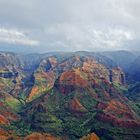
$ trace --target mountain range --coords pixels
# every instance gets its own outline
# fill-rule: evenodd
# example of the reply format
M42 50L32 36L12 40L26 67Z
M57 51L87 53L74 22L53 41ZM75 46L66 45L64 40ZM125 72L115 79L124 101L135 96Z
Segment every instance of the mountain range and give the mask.
M53 52L41 54L18 54L10 52L0 52L0 130L0 139L5 140L11 139L18 140L35 140L33 139L42 140L86 140L90 139L97 140L140 140L140 60L140 53L125 51L103 52L90 52L80 51L78 52Z

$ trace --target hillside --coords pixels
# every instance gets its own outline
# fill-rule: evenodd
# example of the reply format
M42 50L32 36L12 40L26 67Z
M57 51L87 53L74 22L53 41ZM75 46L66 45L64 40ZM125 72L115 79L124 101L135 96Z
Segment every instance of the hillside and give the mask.
M134 81L133 85L129 85L129 80L127 75L123 69L122 64L120 64L114 59L103 53L76 52L74 53L55 53L39 54L21 55L12 53L0 52L0 94L1 98L0 103L0 125L1 131L0 136L10 138L8 137L13 137L25 140L34 137L36 137L44 139L50 136L53 139L66 139L70 140L83 139L87 137L92 137L92 133L96 133L95 138L103 140L118 140L122 139L126 140L130 139L137 140L140 138L140 132L139 130L140 126L139 105L134 102L139 100L139 92L138 87ZM131 62L128 65L134 65L135 68L135 63ZM122 51L120 57L121 57L123 52Z

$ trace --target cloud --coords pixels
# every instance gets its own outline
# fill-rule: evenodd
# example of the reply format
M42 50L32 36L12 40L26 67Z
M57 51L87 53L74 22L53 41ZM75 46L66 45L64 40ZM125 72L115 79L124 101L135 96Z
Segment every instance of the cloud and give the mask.
M35 46L39 45L39 41L35 40L33 40L29 38L28 37L25 33L21 32L16 29L12 29L0 28L0 42L4 43L15 44L24 45Z
M123 29L119 28L108 28L104 29L100 28L96 28L95 26L89 25L82 25L80 24L76 25L74 24L72 25L68 23L64 23L66 24L58 24L51 26L47 29L46 28L47 43L51 48L52 46L55 48L56 48L60 46L70 50L89 50L93 51L108 50L112 50L127 49L126 45L127 41L130 41L134 39L134 33L128 30Z
M139 17L140 9L140 0L77 0L26 0L22 1L16 0L11 0L10 4L8 0L0 0L0 25L8 30L14 27L20 31L30 31L27 33L22 32L23 34L20 40L27 43L32 42L31 44L38 44L40 51L48 51L63 50L67 51L84 50L92 51L99 50L118 50L120 49L139 50L140 42L140 15ZM13 40L19 40L19 39L15 36ZM4 42L8 42L9 38Z
M98 44L98 48L101 49L111 50L128 49L126 48L125 47L125 43L128 41L133 40L133 36L131 32L129 31L128 31L121 29L114 29L110 28L103 31L101 30L94 30L94 28L91 32L91 41L93 45L94 45Z

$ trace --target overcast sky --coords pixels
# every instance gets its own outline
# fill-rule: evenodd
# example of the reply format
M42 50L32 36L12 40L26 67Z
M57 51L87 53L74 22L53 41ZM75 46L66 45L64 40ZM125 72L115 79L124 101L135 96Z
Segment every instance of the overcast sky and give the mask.
M123 50L139 50L140 44L140 0L0 0L0 50L27 51L39 52L56 51L74 51L83 50L88 51Z

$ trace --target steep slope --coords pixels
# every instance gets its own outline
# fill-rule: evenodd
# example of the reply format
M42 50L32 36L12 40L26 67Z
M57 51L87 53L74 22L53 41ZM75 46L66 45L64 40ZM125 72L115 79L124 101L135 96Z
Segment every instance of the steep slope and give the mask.
M94 138L98 139L94 132L102 139L111 140L130 139L137 140L140 138L140 134L139 127L140 129L139 104L139 83L128 87L125 73L122 69L128 67L128 61L124 63L116 59L120 56L122 57L124 53L117 52L117 56L109 56L102 53L77 52L75 53L49 53L40 55L40 54L21 55L3 52L0 55L0 138L27 139L70 139L74 140L82 138L87 139ZM138 65L139 60L132 66ZM133 56L128 58L133 59ZM128 56L130 55L125 52Z
M46 59L44 59L40 62L39 66L36 71L35 70L33 77L34 75L34 84L30 93L26 101L29 102L40 96L42 93L47 91L51 88L53 87L54 82L56 74L55 73L52 69L53 68L57 65L57 61L55 57L50 57Z
M92 132L96 132L101 138L112 139L119 139L121 138L126 139L130 137L136 140L139 136L139 132L140 122L138 114L132 109L128 99L124 97L123 93L125 88L123 85L122 76L123 72L118 68L108 69L102 64L97 61L92 57L73 56L68 59L61 61L55 59L54 68L49 61L48 63L49 58L45 61L45 65L43 65L43 69L44 67L47 75L50 71L54 72L56 76L52 87L41 95L38 99L34 100L28 104L23 112L22 111L23 120L29 124L31 124L31 128L35 131L39 131L48 132L54 135L62 136L66 137L70 139L78 139Z
M129 77L130 81L136 82L134 81L140 81L140 56L136 58L131 65L129 69L129 74L130 76Z
M133 101L133 105L132 106L136 112L140 115L140 83L138 82L135 83L129 86L128 91L126 94L126 96L127 96L129 100L131 100L132 103Z
M27 99L27 102L31 101L36 98L40 96L42 93L47 91L52 88L56 79L62 72L67 71L74 69L78 69L77 70L80 68L84 71L88 73L94 73L95 76L106 78L108 81L108 79L113 80L114 84L116 82L120 84L125 84L125 75L120 68L112 68L113 64L107 63L110 62L108 59L103 60L102 56L94 55L90 53L88 55L84 53L78 52L79 55L75 54L63 55L57 55L45 58L40 62L38 69L34 72L34 76L35 80L34 83L35 83L30 94L29 95ZM107 68L103 65L108 65L108 67Z
M140 102L140 84L138 81L137 83L130 86L128 90L129 91L128 94L129 98L130 98L135 102Z
M101 54L109 58L115 62L113 63L117 63L115 64L122 68L125 72L128 72L128 70L132 62L136 59L137 55L135 53L127 51L116 51L112 52L102 52Z

